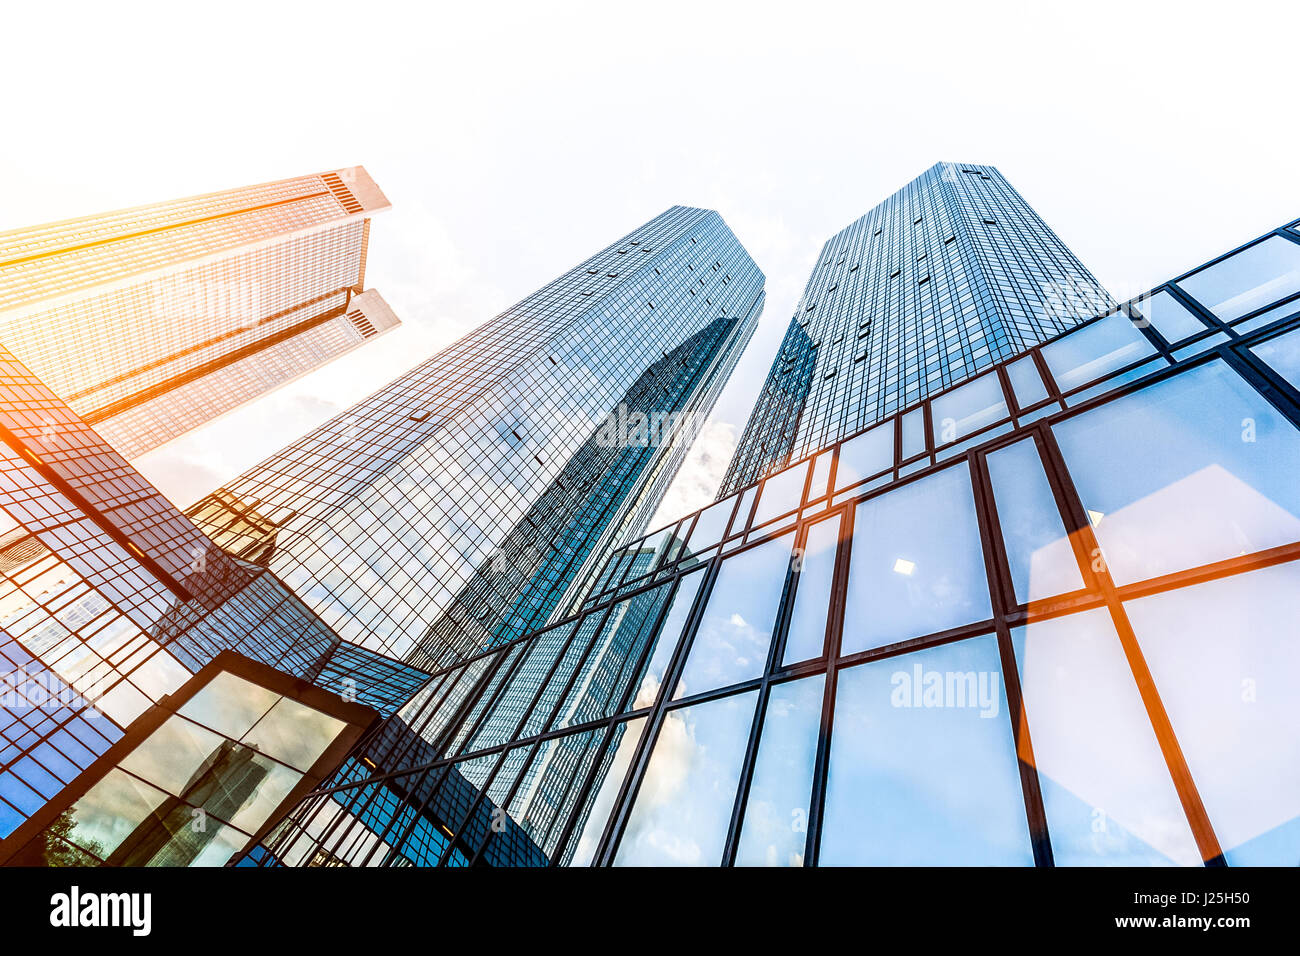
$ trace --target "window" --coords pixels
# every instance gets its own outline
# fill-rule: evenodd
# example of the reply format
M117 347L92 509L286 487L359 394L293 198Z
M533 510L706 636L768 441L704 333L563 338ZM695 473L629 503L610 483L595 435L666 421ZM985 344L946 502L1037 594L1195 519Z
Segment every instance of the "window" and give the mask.
M1296 639L1296 622L1300 620L1300 564L1294 562L1127 602L1127 612L1212 825L1230 865L1293 866L1300 857L1300 742L1294 730L1300 726L1300 643Z
M819 860L822 865L1033 865L1033 860L996 639L989 635L840 670L828 774L825 815Z
M1282 335L1274 337L1252 347L1251 351L1294 387L1300 391L1300 330L1293 330Z
M784 653L784 663L788 666L802 661L822 657L841 519L836 517L810 525L802 554L799 559L799 574Z
M788 534L725 559L711 591L674 699L703 692L759 676L765 669L777 612L790 565L793 534Z
M995 422L1009 417L1009 412L1004 399L1000 382L996 373L987 373L933 400L931 404L931 417L936 433L936 445L946 444L967 436Z
M853 531L850 573L841 653L849 654L989 618L991 608L968 468L963 462L858 504Z
M681 579L676 593L662 625L654 638L655 643L632 705L633 709L650 706L655 700L703 579L703 572L697 571Z
M1123 312L1114 314L1094 322L1043 346L1041 353L1059 388L1065 392L1089 383L1155 352L1154 345L1134 327L1133 323Z
M1177 284L1222 321L1232 321L1300 291L1300 245L1280 236L1274 235L1197 272Z
M1032 357L1028 356L1006 365L1006 371L1011 382L1018 408L1024 409L1048 398L1048 393Z
M1165 289L1151 296L1137 300L1133 304L1144 319L1148 321L1168 342L1173 343L1207 330L1207 326L1177 300Z
M823 702L824 676L816 676L779 685L771 690L741 827L735 864L745 866L803 866L807 827L797 825L807 818Z
M836 482L836 488L843 489L894 465L894 422L889 421L861 434L840 446Z
M1199 865L1201 858L1108 611L1099 609L1037 622L1012 631L1025 707L1055 862L1059 865Z
M1110 573L1120 585L1300 540L1300 435L1271 405L1219 360L1187 371L1052 426L1075 485L1091 518Z
M998 519L1006 549L1015 596L1023 604L1082 588L1084 584L1080 571L1034 441L1031 437L993 452L986 458L995 497Z
M614 861L616 866L715 866L720 864L753 718L757 691L748 692L670 711L665 717Z
M808 461L768 477L763 485L754 517L753 524L757 526L780 515L786 514L798 509L802 500L805 482L808 472Z

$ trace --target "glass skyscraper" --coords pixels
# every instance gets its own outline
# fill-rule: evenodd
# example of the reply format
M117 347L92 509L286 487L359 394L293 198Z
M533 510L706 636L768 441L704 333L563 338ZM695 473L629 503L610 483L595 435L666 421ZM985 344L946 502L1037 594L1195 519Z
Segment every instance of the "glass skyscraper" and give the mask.
M763 304L764 276L716 212L675 206L608 246L373 395L198 503L189 513L212 539L235 554L266 564L344 639L425 668L450 663L536 628L578 598L601 551L644 530L692 439L756 326Z
M263 865L1222 865L1293 864L1300 856L1299 668L1294 651L1300 579L1300 223L1290 223L1125 302L918 398L661 529L613 550L581 605L535 632L438 671L411 701L357 744L343 768L244 858Z
M0 341L119 452L132 459L317 367L400 324L377 292L364 289L370 217L390 204L362 167L349 168L12 231L0 234Z
M821 251L720 490L724 495L809 452L827 446L1105 310L1114 303L1093 276L994 167L940 162L830 239Z

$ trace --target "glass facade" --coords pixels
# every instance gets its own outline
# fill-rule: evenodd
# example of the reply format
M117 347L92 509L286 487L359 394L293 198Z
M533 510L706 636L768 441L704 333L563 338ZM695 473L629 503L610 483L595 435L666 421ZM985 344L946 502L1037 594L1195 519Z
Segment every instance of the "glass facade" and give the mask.
M425 668L445 665L537 629L571 606L586 589L595 559L611 546L643 532L695 434L756 326L763 304L763 276L717 212L675 206L599 252L364 401L230 483L189 512L215 542L268 565L344 639ZM259 545L252 524L275 536L274 550Z
M721 497L814 451L842 440L926 396L943 391L1109 308L1114 303L1084 266L994 167L940 162L825 243L721 487ZM953 408L937 406L932 411L944 421L953 415L953 427L974 430L981 420L977 392L952 397ZM992 391L991 378L978 391Z
M134 458L319 366L400 324L375 291L363 292L371 216L390 204L362 167L350 168L8 232L0 234L0 341L121 454Z
M1300 851L1296 650L1300 509L1294 478L1300 461L1300 392L1294 385L1300 294L1260 273L1251 243L1218 260L1213 302L1196 299L1182 277L897 411L672 524L611 551L581 607L542 629L437 672L397 716L359 742L348 767L298 806L266 840L256 863L379 865L1293 865ZM1251 310L1214 310L1249 285ZM1260 241L1300 243L1300 236L1281 228Z

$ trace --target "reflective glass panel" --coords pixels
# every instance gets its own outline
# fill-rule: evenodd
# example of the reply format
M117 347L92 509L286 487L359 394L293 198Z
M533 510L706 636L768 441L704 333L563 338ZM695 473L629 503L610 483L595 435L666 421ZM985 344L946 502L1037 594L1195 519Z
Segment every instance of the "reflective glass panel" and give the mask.
M674 651L678 644L683 628L703 579L703 572L696 572L682 578L665 619L656 637L649 661L632 704L632 710L650 706L655 700Z
M770 476L763 485L753 523L759 525L778 516L796 510L801 504L806 477L808 473L808 461Z
M591 866L596 850L643 731L647 718L641 717L614 726L614 735L592 787L591 809L576 842L572 857L567 864L573 866Z
M179 713L221 733L239 739L280 699L274 692L222 670L180 709Z
M717 866L721 860L754 714L757 691L749 692L671 711L665 717L616 855L615 866Z
M1215 832L1230 865L1295 866L1300 859L1300 642L1300 565L1294 562L1129 601L1125 607Z
M823 701L824 675L816 676L775 686L770 693L744 814L735 864L745 866L802 866L807 834L807 819Z
M1008 417L1009 413L998 376L990 372L933 400L931 404L931 420L936 433L936 445L950 443L971 434L988 425Z
M1293 386L1300 391L1300 328L1273 338L1252 347L1251 351Z
M837 468L836 488L845 488L892 466L894 462L894 423L890 421L861 434L840 446Z
M128 837L132 837L138 829L148 830L157 824L157 810L169 799L165 793L114 767L96 783L63 814L58 829L62 836L102 859L107 859Z
M1124 584L1283 544L1300 539L1300 435L1274 408L1224 364L1217 361L1193 369L1052 426L1066 462L1094 526L1110 572L1118 583Z
M119 766L174 794L180 795L188 782L199 768L216 754L221 746L227 739L211 732L182 717L172 716L129 754L121 760Z
M1272 236L1252 246L1200 271L1178 283L1180 287L1222 320L1230 321L1300 291L1300 245L1279 236Z
M991 634L839 671L820 858L821 865L1033 865L1033 860L996 639Z
M827 491L827 486L832 458L831 452L824 452L814 460L813 473L807 496L809 500L814 500L823 496Z
M1200 856L1122 648L1105 608L1034 623L1013 632L1025 708L1056 865L1199 865Z
M839 533L840 521L839 516L810 525L802 554L798 559L799 575L784 653L784 663L788 665L822 656Z
M917 408L903 416L901 420L901 442L902 458L907 459L925 451L926 447L923 408Z
M793 534L788 534L723 560L699 625L674 699L699 693L759 676L765 668L776 617L792 555Z
M1132 304L1140 313L1142 317L1164 337L1167 342L1174 343L1206 330L1207 326L1177 300L1165 289L1151 296L1136 300Z
M847 654L989 618L991 607L968 468L964 462L858 504L853 531L849 582L841 653Z
M1135 328L1132 321L1122 313L1115 313L1043 346L1041 352L1060 390L1066 392L1093 381L1155 352L1155 348L1145 336Z
M248 744L276 759L304 771L308 770L346 726L344 722L288 698L281 698L275 705L242 740Z
M696 519L696 523L690 534L688 541L691 550L698 551L720 542L725 533L727 524L737 500L733 497L714 504L700 512Z
M990 453L986 459L993 487L999 523L1006 549L1015 595L1022 604L1084 587L1081 574L1034 441L1031 437Z
M1018 406L1022 409L1048 398L1048 393L1032 357L1026 357L1005 366L1012 385Z

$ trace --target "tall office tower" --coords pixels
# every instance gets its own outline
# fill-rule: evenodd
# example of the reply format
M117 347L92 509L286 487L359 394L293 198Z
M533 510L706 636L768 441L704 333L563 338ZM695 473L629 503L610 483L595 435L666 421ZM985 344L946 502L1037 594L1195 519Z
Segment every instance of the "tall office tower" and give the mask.
M533 627L576 599L601 548L644 528L685 450L693 423L702 420L755 328L763 302L763 275L716 212L675 206L610 245L364 401L198 503L189 512L212 539L233 553L266 563L343 638L422 666L453 661Z
M1300 856L1300 672L1295 631L1300 612L1300 221L1292 221L955 385L911 401L887 417L610 553L591 593L544 628L440 671L379 730L360 740L338 774L301 803L248 861L269 865L1020 865L1024 866L1293 865Z
M930 394L960 382L1100 312L1114 303L1098 282L995 168L940 162L825 243L720 489L724 495L797 458L868 426Z
M281 709L291 723L312 735L312 710L336 711L363 727L379 713L391 713L425 682L427 674L341 641L269 571L224 554L9 352L0 347L0 712L0 861L24 851L23 862L208 860L221 863L245 843L314 764L311 748L282 764L262 732L223 726L219 715L290 697ZM127 759L124 751L148 736L162 713L203 689L196 726L182 719L154 743L163 752L190 754L167 769L141 757ZM183 827L159 824L160 812L185 819L199 806L229 824L209 830L202 846L167 845ZM112 856L133 829L141 842L127 857ZM324 720L322 753L342 729Z
M0 235L0 341L120 453L134 458L313 369L400 324L377 292L364 290L370 217L390 204L362 167L348 168L8 232Z

